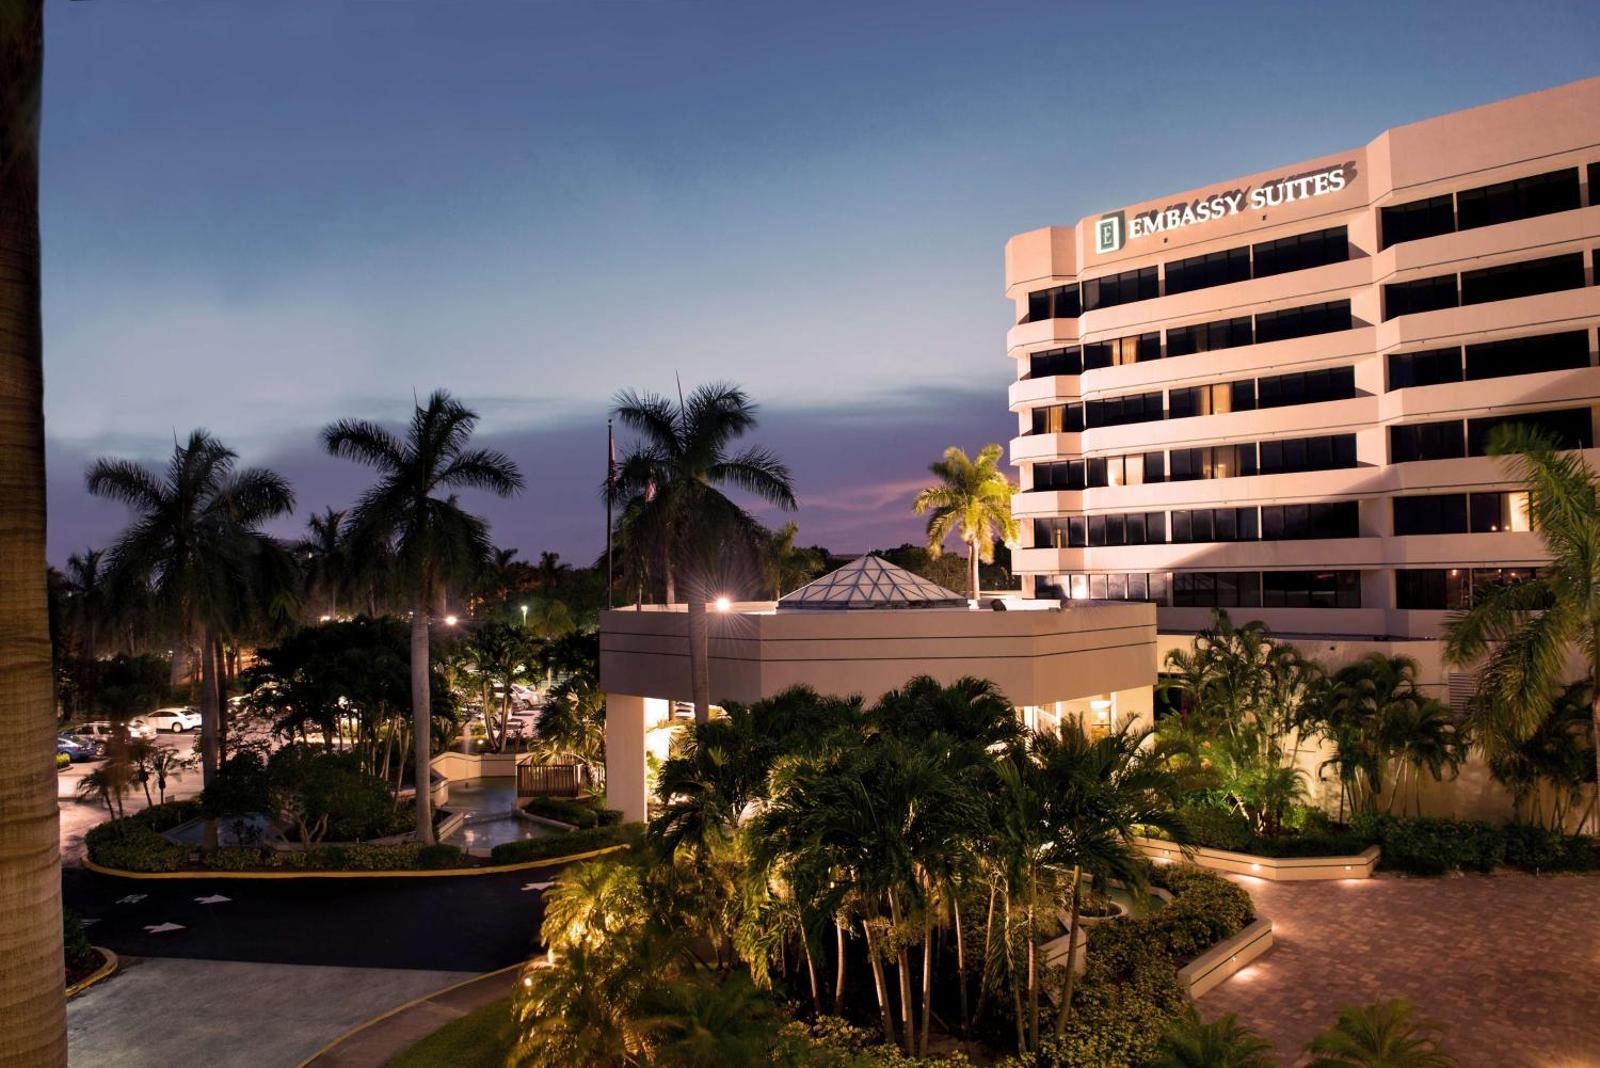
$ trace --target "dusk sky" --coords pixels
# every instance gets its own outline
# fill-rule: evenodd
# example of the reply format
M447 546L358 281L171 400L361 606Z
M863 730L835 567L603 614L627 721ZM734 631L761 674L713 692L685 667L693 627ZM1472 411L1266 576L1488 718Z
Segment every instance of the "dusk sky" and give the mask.
M670 392L716 378L739 381L763 406L755 441L778 450L796 473L801 541L851 552L919 537L908 503L940 449L1011 438L1001 248L1010 234L1367 142L1384 128L1597 74L1600 4L1228 5L601 3L98 1L48 3L42 190L51 562L111 539L126 519L123 508L86 497L83 467L100 454L163 461L175 437L205 425L244 456L294 480L298 514L276 532L295 535L311 510L348 504L370 475L319 453L315 432L337 416L404 419L414 395L446 386L482 413L481 436L521 464L529 490L511 502L479 501L498 543L587 563L600 552L607 401L621 387Z

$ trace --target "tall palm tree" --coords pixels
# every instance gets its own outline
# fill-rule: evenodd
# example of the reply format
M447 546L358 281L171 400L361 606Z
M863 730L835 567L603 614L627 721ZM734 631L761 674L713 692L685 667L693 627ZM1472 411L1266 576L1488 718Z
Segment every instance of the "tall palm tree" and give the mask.
M1578 452L1559 452L1555 439L1541 430L1515 423L1497 428L1489 437L1488 454L1510 458L1513 471L1529 492L1530 519L1551 558L1530 581L1475 591L1472 606L1451 616L1445 631L1445 658L1454 665L1482 664L1475 714L1480 745L1491 758L1532 735L1549 712L1551 699L1565 684L1565 665L1570 652L1580 653L1591 683L1591 717L1596 736L1600 738L1600 505L1594 474ZM1596 748L1597 775L1600 771L1600 745Z
M1335 768L1341 784L1341 810L1347 797L1352 811L1375 811L1381 803L1392 751L1408 734L1406 724L1438 723L1437 710L1417 686L1417 663L1409 657L1372 653L1338 670L1327 681L1317 713L1335 750L1323 766Z
M764 567L764 584L768 593L776 599L817 577L825 569L825 560L818 550L798 547L795 543L799 527L792 519L775 531L769 532Z
M43 55L43 0L0 4L0 502L0 680L0 945L7 947L0 964L0 1065L65 1066L67 1058L58 845L59 815L52 785L55 775L50 740L55 724L46 581L44 436L38 180L39 121Z
M1203 1021L1191 1005L1186 1013L1170 1024L1162 1039L1150 1068L1274 1068L1277 1062L1272 1056L1273 1046L1239 1021L1236 1014L1228 1013L1209 1023Z
M429 670L429 623L450 585L468 581L492 553L485 521L461 508L455 496L435 496L441 490L463 488L486 490L506 498L524 487L516 464L498 451L469 447L478 416L441 389L415 407L404 439L367 420L341 420L323 429L322 442L329 452L376 469L379 478L361 497L351 512L351 543L358 551L385 549L392 553L398 575L411 597L410 665L415 756L417 839L434 843L429 783L431 761L432 709Z
M538 645L529 632L516 624L489 622L475 627L468 641L468 654L472 657L480 679L484 682L483 704L487 742L497 752L504 748L509 723L513 684L519 679L527 677L534 666ZM496 684L501 688L501 705L498 718L491 712L492 689Z
M1573 811L1586 812L1580 827L1600 809L1600 799L1592 788L1596 777L1590 681L1580 680L1567 686L1553 701L1551 711L1534 733L1514 747L1499 752L1488 761L1491 775L1512 793L1515 819L1559 830L1565 826L1567 816ZM1550 806L1548 814L1541 803L1547 799ZM1589 794L1587 811L1584 807L1584 793Z
M203 430L194 430L185 443L174 445L172 456L162 474L129 460L101 459L90 466L85 479L90 494L127 504L134 518L110 549L110 569L116 586L147 590L157 612L171 623L183 646L197 644L199 653L202 770L205 783L211 785L221 759L221 646L224 638L283 592L275 587L285 579L286 552L260 529L263 524L292 510L295 495L285 479L265 468L237 468L237 454Z
M310 515L307 520L308 536L296 543L295 550L301 560L309 599L316 605L317 613L330 619L338 618L338 600L350 586L349 556L344 527L345 512L328 507L321 513Z
M1415 1018L1414 1006L1403 997L1366 1006L1346 1006L1340 1010L1337 1022L1312 1040L1305 1049L1312 1057L1307 1068L1455 1068L1457 1061L1438 1044L1437 1033L1440 1029L1435 1022Z
M1017 537L1017 525L1009 506L1015 487L999 468L1002 446L993 443L985 445L973 459L957 446L947 448L942 458L928 466L939 482L920 491L913 505L917 515L931 512L927 527L927 548L935 559L942 553L945 540L953 531L967 547L970 598L979 597L979 563L993 563L996 535L1010 542Z
M742 389L729 383L709 383L675 403L657 394L618 393L614 406L615 416L641 439L621 460L612 494L624 501L618 539L659 564L667 604L674 604L679 580L687 587L692 692L697 723L709 719L708 626L705 614L715 562L730 555L756 559L763 529L752 516L723 493L723 488L738 490L789 511L797 507L789 470L772 452L756 446L730 456L730 443L757 426L757 408Z

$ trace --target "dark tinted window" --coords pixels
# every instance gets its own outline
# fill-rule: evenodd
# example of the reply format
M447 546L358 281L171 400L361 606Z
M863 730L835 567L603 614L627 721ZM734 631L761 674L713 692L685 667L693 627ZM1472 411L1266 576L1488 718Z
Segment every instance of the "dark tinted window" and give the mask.
M1455 229L1452 195L1446 194L1382 209L1382 224L1381 247L1385 249L1395 244L1451 232Z
M1224 320L1170 329L1167 333L1167 355L1171 357L1253 344L1252 320L1248 315Z
M1091 343L1083 346L1083 361L1085 370L1092 370L1160 359L1160 332L1150 332L1139 335L1131 335L1107 341Z
M1343 434L1259 442L1259 467L1262 474L1334 469L1356 466L1355 434Z
M1262 540L1291 540L1359 537L1359 507L1356 501L1342 502L1324 502L1262 507L1260 519Z
M1164 265L1166 284L1165 292L1170 295L1245 280L1251 277L1250 251L1247 246L1170 262Z
M1064 517L1036 518L1033 523L1034 547L1060 548L1068 546L1069 519Z
M1262 607L1360 608L1360 573L1356 571L1271 571L1262 573Z
M1394 534L1398 536L1466 533L1468 529L1466 499L1465 494L1397 497L1393 499Z
M1258 536L1257 510L1253 508L1219 508L1215 509L1176 510L1171 513L1172 543L1218 542L1256 540Z
M1143 474L1145 483L1159 483L1165 481L1165 452L1154 451L1143 454Z
M1415 386L1422 386L1463 380L1461 349L1453 347L1406 353L1391 354L1388 358L1388 389L1393 390Z
M1085 425L1090 428L1122 425L1164 419L1163 393L1159 391L1085 402Z
M1508 299L1583 287L1586 281L1581 252L1463 273L1461 277L1461 304L1466 305Z
M1032 489L1037 490L1080 490L1085 488L1084 477L1084 461L1067 461L1065 462L1043 463L1033 465L1033 476Z
M1452 569L1400 569L1396 571L1396 604L1398 608L1408 610L1441 610L1466 608L1470 602L1470 572L1464 568Z
M1083 406L1079 404L1063 404L1034 408L1031 413L1031 433L1036 434L1059 433L1074 433L1083 430Z
M1261 603L1261 576L1254 572L1177 572L1172 577L1172 605L1178 607L1259 607Z
M1349 245L1346 227L1341 226L1253 245L1253 276L1258 278L1345 261L1349 258Z
M1520 338L1465 346L1466 379L1471 380L1589 366L1588 331L1580 330Z
M1342 367L1260 378L1257 384L1258 408L1269 408L1352 398L1355 394L1353 367Z
M1089 311L1154 298L1159 295L1158 269L1152 266L1101 278L1084 281L1082 285L1082 311Z
M1576 167L1563 170L1494 184L1457 193L1458 228L1462 230L1579 208L1579 175Z
M1468 420L1467 451L1469 455L1484 455L1489 437L1494 429L1502 425L1515 423L1536 427L1555 439L1558 448L1566 449L1591 448L1593 443L1590 409L1578 408L1553 411L1535 412L1509 416L1491 417Z
M1068 285L1030 292L1027 318L1022 322L1036 322L1054 318L1076 318L1081 314L1079 291L1079 287L1075 285Z
M1396 463L1423 460L1458 458L1466 455L1462 423L1458 420L1390 427L1390 463Z
M1259 314L1255 318L1255 335L1257 343L1261 343L1350 329L1352 324L1349 300L1343 300Z
M1456 307L1458 303L1456 275L1451 274L1402 283L1388 284L1383 287L1384 303L1384 320L1388 320L1402 315Z
M1082 360L1080 348L1071 347L1044 351L1030 355L1028 377L1034 379L1059 375L1074 375L1082 373Z

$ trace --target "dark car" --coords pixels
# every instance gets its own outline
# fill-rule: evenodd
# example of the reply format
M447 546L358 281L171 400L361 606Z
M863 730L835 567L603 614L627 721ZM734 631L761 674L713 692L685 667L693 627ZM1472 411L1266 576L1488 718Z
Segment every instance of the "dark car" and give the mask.
M99 759L103 754L103 745L96 740L68 734L59 734L57 740L57 754L66 754L72 763Z

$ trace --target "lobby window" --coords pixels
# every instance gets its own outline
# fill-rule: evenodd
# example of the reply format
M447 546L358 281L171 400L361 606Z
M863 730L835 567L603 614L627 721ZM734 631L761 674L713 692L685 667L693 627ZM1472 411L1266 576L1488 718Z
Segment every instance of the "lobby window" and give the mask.
M1145 334L1128 336L1103 342L1092 343L1084 346L1084 364L1086 371L1160 359L1160 332L1151 332Z
M1262 540L1297 540L1350 538L1359 536L1359 507L1356 501L1302 503L1261 507L1260 527Z
M1355 394L1354 367L1341 367L1305 372L1300 372L1261 378L1257 384L1258 406L1262 409L1353 398Z
M1585 274L1582 253L1572 253L1474 271L1461 274L1461 305L1467 305L1509 299L1579 288L1585 286Z
M1173 543L1195 543L1249 541L1256 540L1259 535L1257 510L1253 508L1216 508L1211 509L1175 510L1171 513L1171 539Z
M1222 383L1169 390L1169 419L1225 414L1237 410L1248 410L1254 407L1253 381L1247 381L1235 383Z
M1261 589L1261 574L1254 572L1177 572L1172 575L1172 603L1174 607L1202 607L1207 608L1258 607L1262 604Z
M1082 282L1082 310L1086 312L1154 298L1159 295L1158 269L1152 266Z
M1399 536L1451 534L1467 533L1468 529L1467 499L1465 493L1395 497L1392 501L1394 535Z
M1576 209L1580 206L1578 168L1566 169L1457 192L1458 229L1463 230Z
M1385 321L1404 315L1456 307L1458 303L1457 280L1455 274L1451 274L1401 283L1388 284L1383 287Z
M1348 468L1356 466L1356 443L1354 434L1340 434L1260 442L1260 473L1265 474Z
M1467 426L1467 454L1473 456L1485 455L1490 434L1499 426L1509 424L1524 424L1541 430L1555 440L1557 448L1564 449L1592 448L1593 444L1591 416L1588 407L1550 411L1531 412L1508 416L1488 417L1469 420Z
M1469 520L1471 533L1525 532L1531 530L1531 516L1529 508L1529 494L1525 491L1507 491L1503 492L1471 493L1469 500Z
M1056 376L1082 374L1082 363L1081 350L1076 347L1054 349L1036 353L1030 355L1028 377L1034 379Z
M1262 573L1262 607L1360 608L1360 572L1342 570L1338 571L1270 571Z
M1062 548L1068 545L1068 528L1069 520L1065 517L1036 518L1033 523L1034 538L1033 543L1034 548Z
M1164 418L1163 394L1159 391L1145 393L1085 402L1085 426L1089 428L1107 427L1159 420Z
M1170 262L1164 265L1166 284L1165 292L1170 295L1246 280L1251 277L1250 249L1246 246Z
M1461 381L1463 377L1461 351L1459 347L1451 347L1388 355L1387 363L1389 390Z
M1260 314L1255 317L1255 336L1257 344L1351 329L1352 321L1349 300L1342 300Z
M1081 313L1079 287L1075 285L1065 285L1029 293L1028 313L1023 323L1037 322L1055 318L1077 318Z
M1062 404L1031 409L1031 434L1069 433L1078 432L1083 429L1083 408L1081 404Z
M1167 330L1167 357L1174 357L1253 344L1253 325L1250 316L1232 318Z
M1346 226L1340 226L1319 231L1257 244L1253 246L1253 276L1259 278L1346 261L1349 257L1349 244Z
M1390 426L1390 463L1459 458L1467 455L1461 420L1451 420L1438 422Z
M1449 193L1433 197L1381 209L1381 250L1396 244L1452 232L1455 228L1453 198Z
M1469 345L1465 349L1466 379L1473 380L1589 366L1589 343L1587 330L1578 330Z
M1245 476L1257 474L1257 459L1255 443L1170 450L1169 456L1170 468L1169 481L1181 481Z

